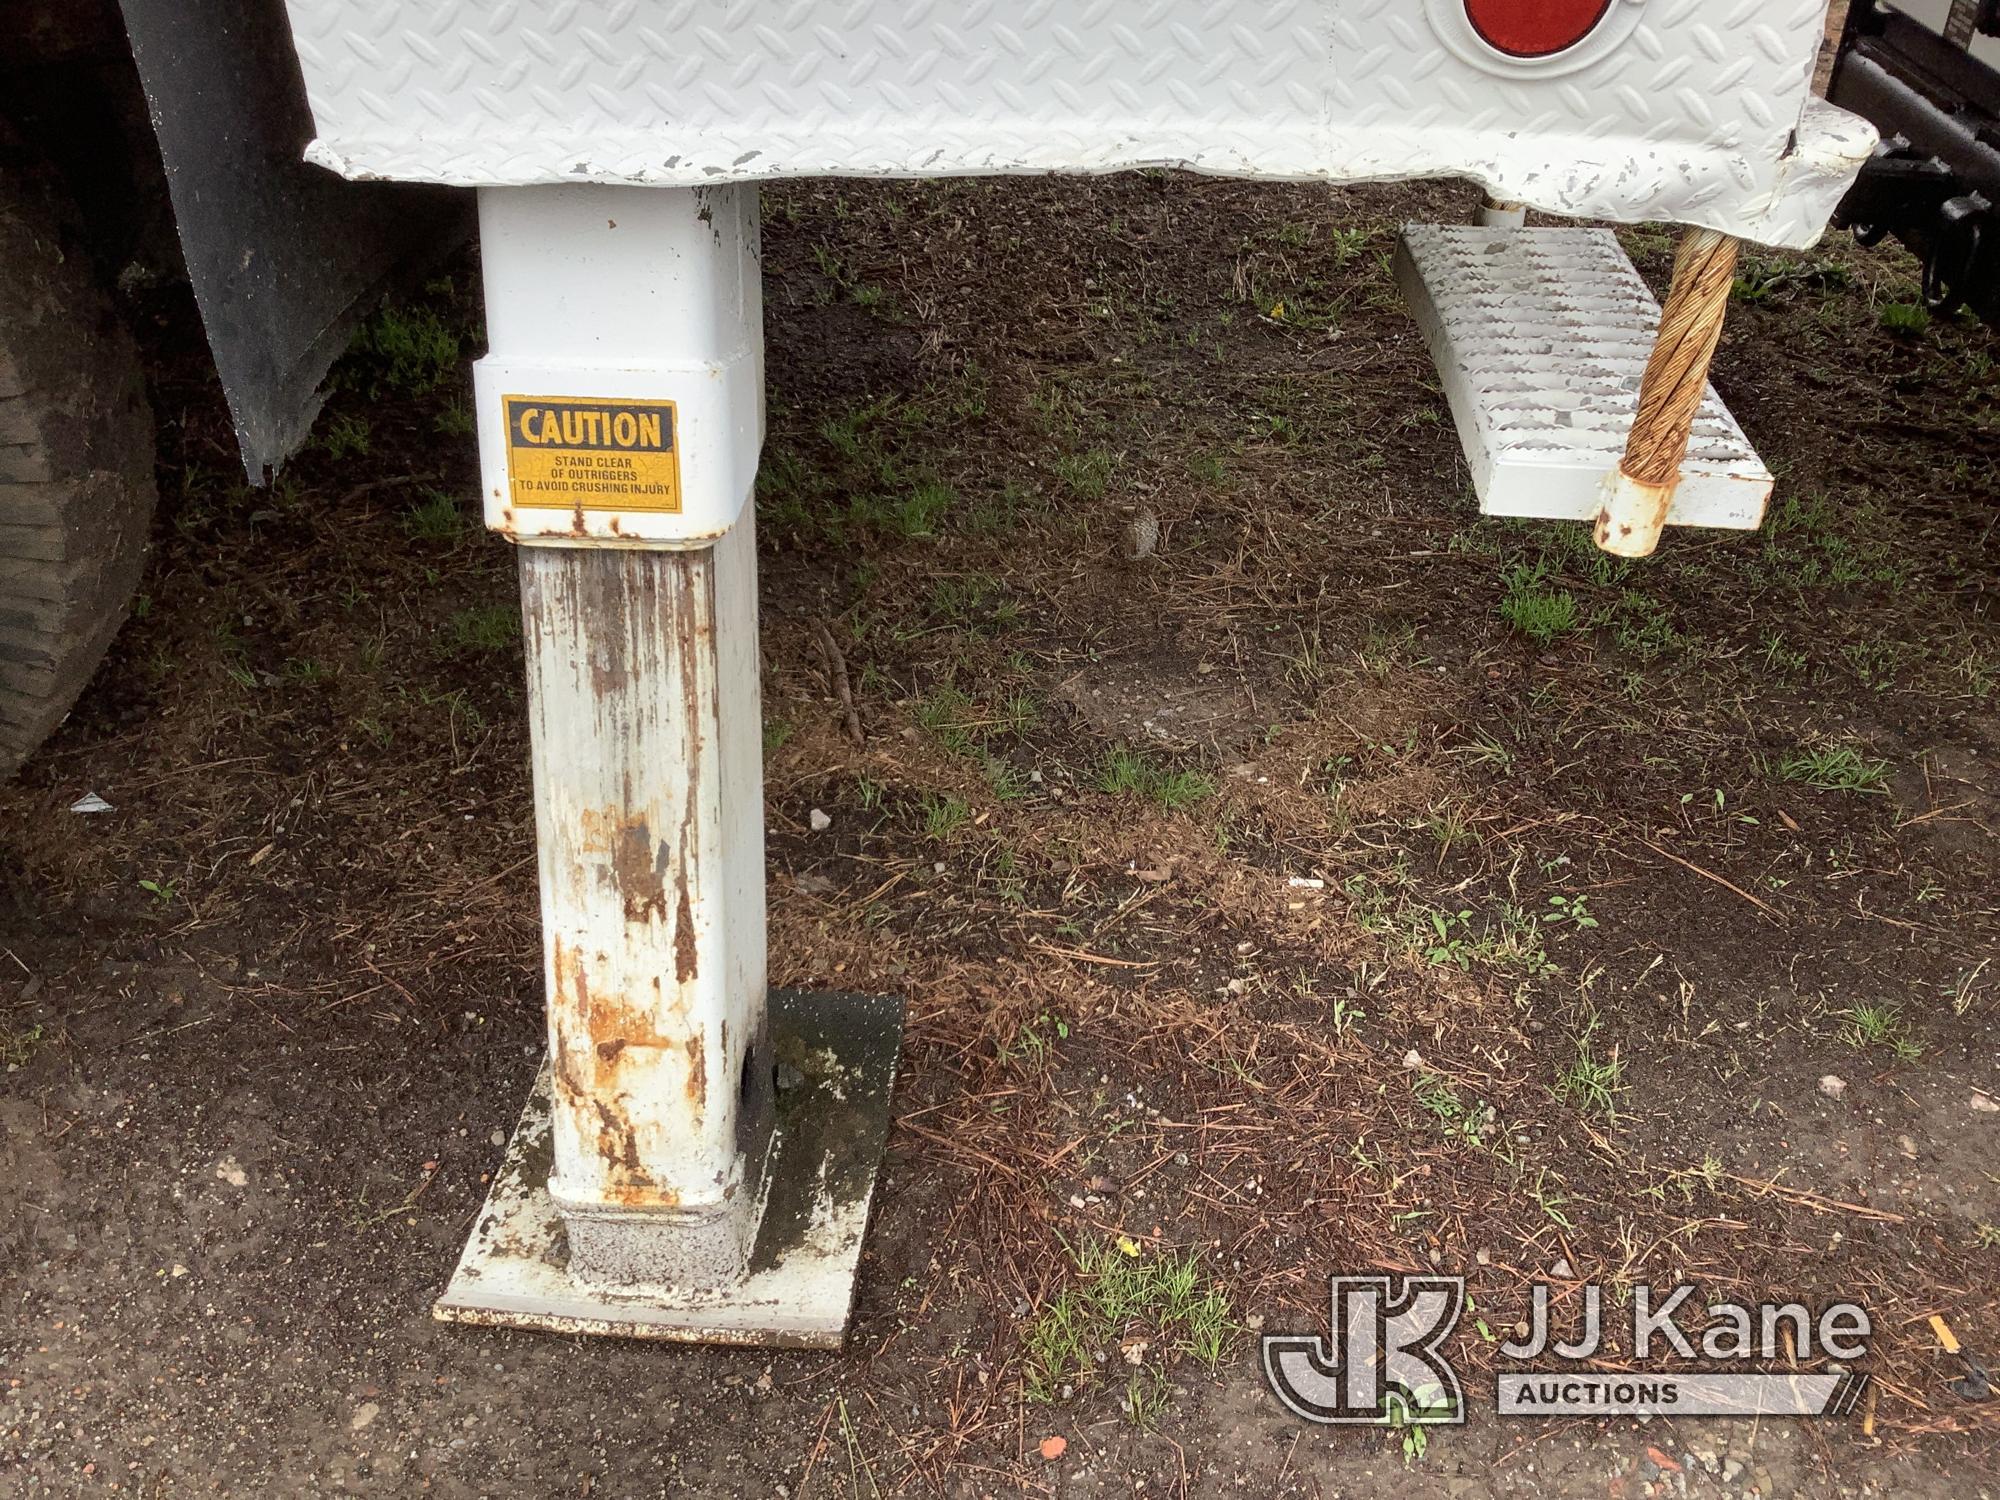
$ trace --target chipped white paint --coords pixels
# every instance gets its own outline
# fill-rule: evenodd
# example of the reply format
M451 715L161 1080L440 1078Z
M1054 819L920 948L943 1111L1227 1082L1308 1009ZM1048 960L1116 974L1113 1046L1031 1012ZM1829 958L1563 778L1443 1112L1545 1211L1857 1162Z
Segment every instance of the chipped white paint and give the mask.
M1437 365L1485 514L1590 521L1603 503L1602 484L1619 466L1660 314L1659 306L1609 230L1554 228L1521 229L1407 225L1396 260L1398 280ZM1774 480L1712 388L1697 415L1683 472L1666 520L1669 524L1751 529L1759 524Z
M1478 39L1459 0L1055 0L553 0L288 0L317 130L309 158L345 175L489 186L569 182L694 185L813 175L910 176L1106 171L1163 165L1226 175L1345 181L1450 175L1476 178L1493 197L1564 215L1691 222L1771 245L1811 244L1874 139L1866 124L1807 99L1826 0L1621 0L1581 43L1545 59L1509 58Z

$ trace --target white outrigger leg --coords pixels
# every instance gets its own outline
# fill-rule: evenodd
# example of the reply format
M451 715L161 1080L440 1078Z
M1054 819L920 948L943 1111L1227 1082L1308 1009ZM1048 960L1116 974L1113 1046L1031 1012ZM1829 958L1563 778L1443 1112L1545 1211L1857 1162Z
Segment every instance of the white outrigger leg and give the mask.
M893 999L767 992L756 570L752 494L763 423L761 295L756 190L575 186L481 189L482 248L490 353L474 368L487 524L519 544L550 1051L484 1209L436 1313L445 1320L718 1342L836 1346L844 1333L888 1112L903 1011Z

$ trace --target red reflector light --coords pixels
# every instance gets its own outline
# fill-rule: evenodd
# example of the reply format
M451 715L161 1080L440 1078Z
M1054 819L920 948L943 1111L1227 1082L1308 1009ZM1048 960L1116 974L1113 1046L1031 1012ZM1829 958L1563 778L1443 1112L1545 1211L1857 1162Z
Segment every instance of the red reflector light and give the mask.
M1529 58L1550 56L1570 48L1587 37L1609 10L1614 0L1465 0L1466 13L1478 35L1494 48L1511 56Z

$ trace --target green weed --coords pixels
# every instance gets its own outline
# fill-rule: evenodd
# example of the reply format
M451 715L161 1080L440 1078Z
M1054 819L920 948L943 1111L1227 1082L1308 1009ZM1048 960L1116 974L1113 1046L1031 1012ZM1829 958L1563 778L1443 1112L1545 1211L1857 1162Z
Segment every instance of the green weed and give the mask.
M504 605L480 605L459 610L452 615L448 623L448 636L453 647L458 650L487 652L511 649L521 638L521 623L517 609Z
M1856 1004L1838 1013L1841 1024L1839 1034L1841 1039L1856 1050L1871 1046L1887 1047L1903 1062L1915 1061L1921 1054L1921 1046L1914 1041L1899 1005L1892 1001L1874 1004Z
M1594 1025L1576 1040L1576 1058L1557 1074L1556 1095L1586 1113L1598 1114L1609 1122L1616 1120L1618 1098L1624 1089L1624 1064L1615 1047L1605 1059L1596 1056L1591 1039Z
M443 491L428 487L421 491L424 497L421 503L405 512L402 521L403 530L413 539L426 542L447 543L457 541L466 529L466 519L455 496Z
M1926 332L1930 326L1931 316L1927 308L1919 303L1899 303L1884 304L1879 313L1881 327L1890 334L1906 337L1916 337Z
M968 824L974 815L970 806L964 799L951 794L937 794L927 793L920 799L919 808L922 832L933 841L944 841Z
M1873 794L1885 792L1887 788L1888 764L1884 761L1869 758L1853 747L1844 744L1797 749L1779 760L1777 770L1780 778L1821 790Z
M1149 1255L1133 1240L1122 1238L1112 1241L1087 1240L1072 1252L1073 1280L1031 1318L1022 1331L1024 1393L1031 1401L1050 1402L1098 1378L1098 1355L1107 1355L1106 1364L1123 1359L1159 1372L1176 1360L1188 1359L1211 1371L1220 1367L1239 1329L1227 1295L1206 1277L1199 1252L1190 1250ZM1124 1404L1129 1417L1157 1416L1159 1409L1150 1396L1135 1411L1129 1383Z
M1136 796L1151 800L1167 811L1180 811L1207 799L1216 791L1214 780L1200 770L1168 768L1135 751L1118 748L1109 752L1097 770L1095 783L1099 790L1119 795Z
M1504 592L1497 611L1507 624L1539 645L1547 645L1578 626L1580 610L1575 596L1567 591L1547 587L1547 565L1520 563L1508 568L1503 576Z
M360 329L349 355L358 370L360 384L372 400L386 394L407 397L425 396L456 375L462 352L461 337L434 311L425 307L385 306Z
M0 1071L13 1071L26 1066L38 1049L44 1038L44 1030L39 1023L18 1027L0 1020Z
M1089 500L1101 498L1105 495L1117 461L1108 450L1099 448L1080 453L1058 455L1053 465L1058 478L1079 498Z
M370 447L370 425L366 418L357 415L343 414L331 418L320 440L320 445L329 458L337 461L350 457L367 455Z

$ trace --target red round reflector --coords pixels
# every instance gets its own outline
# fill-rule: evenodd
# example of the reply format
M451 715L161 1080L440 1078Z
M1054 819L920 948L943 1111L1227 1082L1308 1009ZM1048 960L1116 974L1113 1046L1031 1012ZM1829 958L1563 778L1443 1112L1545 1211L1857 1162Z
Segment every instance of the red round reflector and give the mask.
M1515 57L1532 58L1548 56L1566 50L1581 41L1601 22L1614 0L1465 0L1466 13L1478 35L1496 49Z

